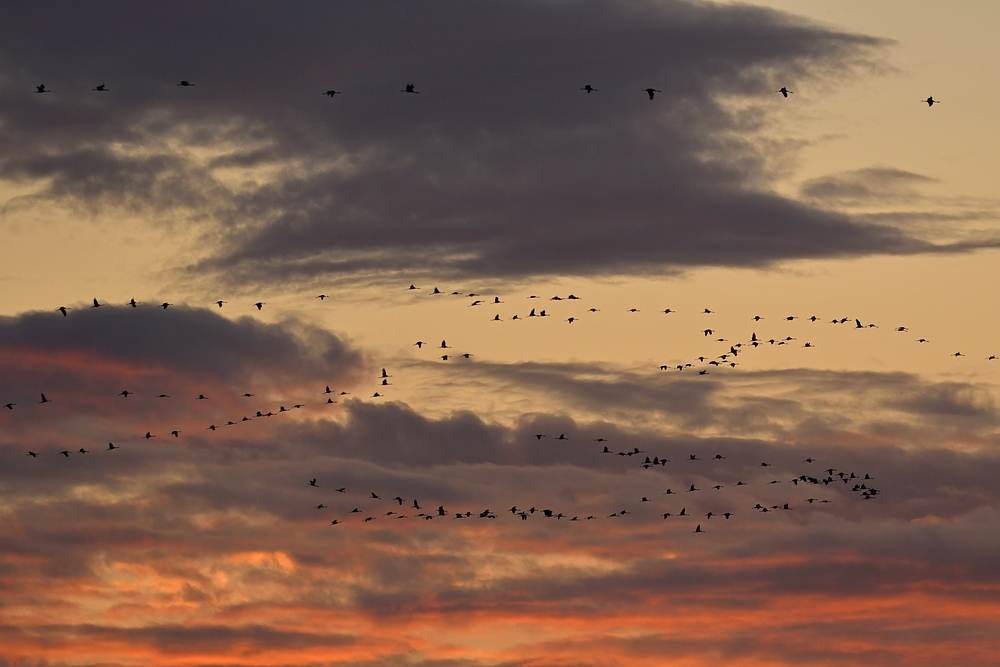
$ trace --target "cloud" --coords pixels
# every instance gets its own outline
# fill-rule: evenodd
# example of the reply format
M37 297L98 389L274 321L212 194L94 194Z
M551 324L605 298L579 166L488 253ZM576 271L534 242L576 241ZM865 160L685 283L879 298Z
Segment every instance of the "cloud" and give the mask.
M887 444L882 413L900 412L943 431L952 426L987 441L995 428L994 407L975 385L923 383L903 374L779 373L716 377L700 392L678 375L650 388L648 378L604 366L466 364L464 370L561 395L566 403L633 401L643 382L649 394L638 408L673 404L670 419L689 418L682 433L590 413L586 419L540 410L511 425L491 422L470 411L431 420L403 404L347 399L335 420L316 400L301 410L213 431L194 426L210 415L243 408L240 388L249 377L275 397L356 369L360 356L337 337L290 323L268 326L247 318L229 322L212 310L104 307L59 313L30 313L0 321L0 354L6 391L20 392L42 379L66 378L57 403L5 411L0 457L0 576L0 643L6 660L130 664L449 664L654 664L666 651L706 665L723 655L759 657L777 664L828 664L812 649L823 642L836 642L840 658L889 654L897 664L924 664L922 654L943 645L966 664L981 664L996 647L988 632L995 606L999 462L994 446L960 451L949 443ZM839 395L858 389L857 403L874 403L869 412L831 433L799 427L793 439L739 431L754 390L787 386L787 415L828 420ZM121 450L59 456L65 444L168 419L184 427L180 438L122 440ZM211 409L192 397L164 406L151 396L114 396L122 378L191 390L214 381ZM808 484L799 475L827 478L826 467L857 477ZM882 493L867 501L853 487L863 482ZM646 455L669 458L667 465L642 468ZM831 399L824 412L804 386ZM603 454L599 436L616 451L640 455ZM760 514L754 504L792 508ZM509 510L536 508L526 521ZM776 410L766 399L755 409Z
M348 387L368 368L361 353L334 334L294 321L266 325L247 316L232 321L212 310L173 306L165 310L152 305L91 307L79 304L64 316L57 312L32 312L0 320L0 404L15 404L1 416L6 437L31 436L38 443L61 443L58 449L103 446L110 440L132 439L148 431L163 439L174 429L190 433L261 411L279 413L281 407L307 401L317 408L325 385ZM39 405L42 393L50 402Z
M12 10L0 55L10 73L0 87L3 105L1 177L40 184L31 201L54 199L99 212L121 207L144 216L193 222L211 238L209 257L196 266L229 280L296 280L318 275L413 271L480 276L666 271L694 265L757 266L784 259L920 251L927 245L888 225L875 225L768 192L769 150L753 136L767 124L768 108L787 102L773 93L776 85L863 70L878 60L883 41L809 24L778 12L737 5L520 1L501 5L442 2L417 8L379 3L315 3L290 6L186 3L173 12L108 2L81 9L67 2L56 11L22 3ZM41 80L54 91L48 95L30 93ZM399 93L406 82L416 83L419 96ZM320 94L331 87L344 93L329 100ZM599 89L591 95L578 90L586 82ZM663 90L650 102L642 88ZM106 82L109 94L89 90Z
M921 198L918 187L937 182L937 180L920 174L894 168L874 167L848 171L809 180L802 184L800 190L803 196L809 199L844 205L862 205L911 202Z

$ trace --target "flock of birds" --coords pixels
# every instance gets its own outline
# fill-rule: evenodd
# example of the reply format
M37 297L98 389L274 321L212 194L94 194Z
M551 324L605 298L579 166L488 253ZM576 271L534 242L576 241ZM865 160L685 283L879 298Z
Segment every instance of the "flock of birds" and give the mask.
M802 472L789 479L765 479L759 475L749 482L734 477L718 467L727 457L718 453L708 459L713 470L695 469L701 459L697 452L678 457L678 463L686 467L680 474L689 477L682 492L675 492L671 486L659 494L638 495L633 506L606 514L582 514L562 509L511 506L508 511L498 513L488 508L457 511L438 505L437 509L424 510L417 499L404 499L400 494L390 499L374 491L361 494L366 504L352 499L353 510L345 511L348 516L358 515L363 524L380 518L433 520L448 517L455 519L470 518L495 519L508 513L522 522L534 517L565 519L571 522L594 520L600 518L622 518L646 508L660 506L656 511L663 519L704 517L706 522L713 517L721 517L726 521L737 515L735 503L722 489L782 485L795 487L842 488L863 500L872 500L881 494L872 484L872 475L830 467L822 474L810 471ZM661 453L649 454L637 448L613 451L606 438L595 438L594 456L619 457L644 470L666 470L672 455ZM793 337L763 340L752 333L749 340L731 343L724 338L713 338L713 342L725 342L730 349L714 358L698 357L698 361L706 365L735 367L738 356L745 351L764 345L786 345L794 341ZM305 408L301 402L267 409L253 410L225 421L208 425L205 430L211 432L260 419L266 419ZM821 505L833 502L830 498L808 497L773 503L758 501L742 509L763 513L792 511L802 503ZM690 503L662 497L701 492L705 488L718 508L703 513L687 510ZM480 294L452 291L451 296L473 299L467 307L502 304L500 297L484 298ZM337 403L334 398L349 395L347 391L336 391L327 385L319 394L320 408ZM372 398L382 398L392 376L382 367ZM874 323L864 324L857 319L843 317L830 320L833 324L852 324L855 329L877 328ZM514 314L509 320L550 317L546 310L536 305L523 317ZM472 353L450 354L448 342L443 339L436 349L445 351L440 358L446 362L453 356L471 358ZM92 453L82 446L76 451L64 449L53 454L67 458ZM379 503L395 501L398 506L383 513L375 511ZM333 487L339 498L351 498L354 494L345 487ZM580 301L581 296L550 296L549 301ZM38 405L50 404L55 399L41 392ZM147 431L137 439L148 441L161 435ZM123 389L116 395L124 400L134 395L134 391ZM94 298L89 309L101 308L109 305ZM766 473L773 464L764 461L759 465L760 474ZM166 437L180 438L183 429L167 431ZM11 401L1 406L12 413L19 403ZM104 451L120 450L122 446L109 441ZM329 510L328 499L314 506L316 510ZM123 305L136 309L143 303L132 299ZM61 306L55 311L68 318L70 307ZM317 478L308 479L308 487L322 488ZM707 328L701 332L706 338L715 336L715 329ZM530 435L539 443L550 435L543 433ZM570 441L565 432L551 438L557 441ZM259 301L248 306L261 311L266 302ZM431 296L449 294L436 287L430 291ZM164 302L152 306L165 310L175 304ZM331 520L330 525L340 525L347 519L340 517ZM679 509L662 507L664 502L683 505ZM707 530L699 522L692 532L703 533ZM157 400L171 399L170 395L163 393L154 396ZM208 401L209 397L200 393L193 401ZM212 304L221 309L228 301L218 300ZM27 456L39 459L40 452L28 451ZM822 320L816 315L804 319L814 323ZM421 349L429 344L419 340L413 345ZM688 363L675 366L681 371L694 365ZM332 297L325 293L314 297L322 301ZM241 395L248 400L255 397L254 393L246 392ZM802 462L811 466L817 461L810 457ZM789 322L800 318L788 315L782 321ZM706 307L701 314L711 315L715 312ZM908 332L907 327L895 327L896 332ZM708 375L708 368L697 370L700 375ZM661 312L668 315L677 311L667 308ZM579 318L570 317L565 319L570 325ZM675 465L669 469L671 474L678 475ZM595 313L600 309L590 307L586 312ZM420 290L414 285L409 285L408 291ZM529 295L528 300L541 299L536 295ZM640 309L632 308L626 312L638 313ZM752 319L758 323L764 317L756 316ZM664 364L660 370L673 368ZM501 321L499 314L492 321ZM802 347L813 347L808 342Z
M659 365L660 371L694 369L700 376L708 375L711 367L736 367L741 353L764 345L779 346L791 345L797 338L790 336L762 339L753 331L749 339L732 342L717 336L715 328L707 327L702 331L704 337L726 345L728 349L712 357L700 356L687 363ZM873 478L866 472L863 477L852 472L828 468L823 475L800 474L788 480L772 479L766 485L786 484L825 487L841 483L864 500L874 499L880 492L868 484ZM396 501L398 508L379 515L397 520L411 517L426 520L449 517L456 519L469 518L496 519L498 514L489 509L470 511L448 511L440 504L436 510L424 511L417 500L408 501L398 495L386 502ZM515 505L508 510L512 516L524 521L535 516L572 521L587 521L597 519L596 515L581 516L545 508L519 508ZM615 452L604 444L599 453L627 458L637 457L638 465L644 469L665 468L670 459L658 454L651 457L637 448ZM223 427L271 417L303 408L303 404L296 403L288 407L281 405L269 411L257 410L219 425L212 423L205 429L213 432ZM435 347L419 339L414 345L419 349L434 347L442 352L440 359L446 362L456 357L470 359L473 353L452 354L445 339ZM748 509L761 513L791 511L794 501L776 504L756 503ZM455 292L450 295L474 298L469 306L496 305L503 303L498 296L491 301L475 293ZM509 320L513 321L553 316L546 308L534 307L525 315L514 314ZM831 324L852 324L855 329L877 328L875 324L863 324L859 319L843 317L830 320ZM388 371L383 368L377 388L371 398L382 398L386 387L390 385ZM697 516L684 506L678 511L662 511L663 519ZM717 515L727 520L737 514L731 508L724 511L710 511L704 514L705 521ZM717 492L728 486L736 487L747 486L743 479L729 484L715 483L708 487ZM355 507L348 514L369 514L360 520L365 523L376 520L376 515ZM648 87L641 90L651 102L663 90ZM634 510L623 509L608 514L606 518L620 518L632 514ZM413 95L421 93L413 83L408 83L399 92ZM337 403L329 394L334 393L328 385L322 393L326 399L323 405ZM71 454L86 454L90 451L81 447L76 453L65 449L56 454L69 458ZM829 499L809 497L802 502L824 504L833 502ZM588 83L579 89L589 95L600 91ZM372 492L363 496L369 501L382 501L382 495ZM783 86L776 91L786 99L795 92ZM34 93L43 94L53 92L44 84L38 84ZM111 92L103 82L90 90L100 93ZM330 88L321 94L332 98L344 92ZM552 301L579 300L571 293L568 297L553 296ZM930 96L921 101L930 107L941 102ZM640 506L655 502L646 495L636 501ZM187 88L196 85L183 79L175 86ZM61 305L57 310L66 318L71 308ZM569 324L577 322L581 317L573 314L564 320ZM686 490L686 494L701 491L693 482ZM251 305L259 311L267 304L259 300ZM699 461L698 454L689 454L685 460L689 462ZM158 436L148 430L141 439L149 440ZM8 402L2 406L12 412L18 403ZM725 456L717 453L711 460L716 463L725 460ZM50 399L42 392L39 404L51 403ZM310 487L320 487L316 477L307 481ZM94 298L90 308L99 308L105 305ZM120 449L119 445L109 442L105 451ZM168 434L178 439L182 431L175 428ZM904 325L893 329L901 334L910 331ZM164 302L156 305L165 310L175 304ZM417 513L403 514L404 503ZM136 308L142 304L132 299L126 305ZM669 487L661 496L678 495ZM533 435L539 443L547 434L538 433ZM348 494L346 487L334 488L337 493ZM221 309L228 302L219 300L213 303ZM706 533L699 522L693 532ZM126 389L118 395L125 398L133 393ZM430 294L439 295L446 293L435 287ZM815 323L822 319L812 315L806 319ZM491 321L505 321L498 312ZM329 506L322 502L315 506L318 511ZM783 320L790 322L800 318L787 315ZM323 301L330 296L321 293L315 297ZM334 518L331 525L343 523L344 519ZM667 308L661 312L668 315L677 311ZM29 451L28 456L38 458L39 452ZM801 347L811 348L816 346L807 341ZM565 434L560 434L555 440L568 440ZM196 400L208 400L207 396L200 394ZM772 465L762 461L761 468L765 469ZM248 392L242 395L249 399L255 394ZM606 438L596 438L598 444L606 442ZM632 308L627 311L636 314L640 309ZM705 308L703 314L713 314L712 310ZM811 465L815 459L808 458L804 462ZM988 360L997 360L997 355L989 355ZM600 309L590 308L587 312L596 313ZM916 342L927 343L927 339L919 338ZM951 356L966 356L959 351ZM156 398L170 398L165 393ZM754 320L758 322L763 318L757 315ZM420 289L411 284L409 290ZM345 390L337 395L348 395Z
M414 83L407 83L399 92L406 94L420 94ZM662 93L662 90L650 87L639 90L647 94L649 100L654 101L656 93ZM44 94L53 92L44 83L36 85L35 94ZM107 85L103 83L93 87L91 91L102 93L111 92ZM794 92L783 86L775 91L787 99ZM920 101L931 107L935 104L939 104L941 100L935 100L932 95ZM587 84L579 89L589 94L600 91L591 84ZM332 98L344 92L330 88L321 94ZM196 87L189 80L182 80L175 86L182 87Z
M725 351L717 355L709 356L701 355L686 363L658 365L660 371L695 369L699 375L708 375L712 367L722 368L727 366L734 369L739 364L738 357L749 350L764 346L789 346L799 341L795 336L772 337L768 338L760 337L753 330L748 338L735 342L718 335L718 331L710 326L700 331L704 338L724 345ZM447 292L435 287L428 293L433 296L446 295L475 299L467 306L474 307L505 304L499 296L485 297L477 293ZM515 314L505 319L498 312L491 318L491 322L516 321L554 316L548 308L531 307L527 315ZM847 326L855 330L869 330L880 328L876 323L864 323L856 317L843 317L828 319L829 324ZM788 315L780 318L783 324L803 319L813 324L828 321L816 315L805 317ZM588 314L600 312L598 308L592 307L585 310L585 315L570 315L563 320L568 324L573 324ZM582 298L572 293L564 297L557 295L550 297L548 301L578 301ZM445 351L440 357L445 362L457 356L471 358L471 352L455 356ZM893 333L911 333L908 326L892 326ZM803 341L801 348L817 348L815 344L809 341ZM421 339L412 344L420 349L429 344ZM666 315L677 314L677 310L666 308L660 312ZM443 339L437 350L446 350L451 347ZM913 340L919 344L931 343L929 339L921 337ZM988 361L1000 360L1000 355L992 354L984 358ZM957 351L947 355L951 357L966 357L965 353ZM704 308L700 313L707 316L716 313L709 308ZM756 314L751 320L757 324L766 318ZM639 308L629 308L624 311L633 314L641 312ZM411 283L407 290L416 291L422 289ZM529 295L528 300L541 299L538 295Z

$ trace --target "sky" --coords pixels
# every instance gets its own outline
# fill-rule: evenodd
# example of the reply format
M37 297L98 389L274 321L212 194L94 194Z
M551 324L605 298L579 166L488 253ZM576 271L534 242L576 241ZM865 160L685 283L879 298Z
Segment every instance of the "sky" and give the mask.
M0 667L110 666L583 667L595 666L996 665L1000 656L1000 345L992 289L1000 279L996 165L1000 6L992 2L762 0L758 2L515 0L507 2L4 2L0 46Z

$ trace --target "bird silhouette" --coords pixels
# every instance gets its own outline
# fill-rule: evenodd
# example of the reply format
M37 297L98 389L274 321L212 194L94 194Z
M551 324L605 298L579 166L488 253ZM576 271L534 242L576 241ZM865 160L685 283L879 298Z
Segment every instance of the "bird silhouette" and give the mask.
M588 84L583 87L580 90L586 91L589 95L591 92L595 92L598 90L589 84Z
M328 96L332 98L333 97L337 94L342 94L342 92L331 89L324 92L323 95Z
M404 89L399 92L414 94L419 94L419 91L415 91L415 85L410 83L406 84Z
M783 97L787 98L789 94L793 94L793 91L788 90L787 88L783 86L783 87L776 91L774 91L780 93L784 96Z
M92 91L103 92L109 92L109 90L106 86L106 85L102 83L92 89Z
M256 306L259 311L262 310L262 306L267 304L263 303L265 302L256 302L256 303L252 305Z
M940 103L940 100L936 100L931 96L930 96L924 100L920 100L925 103L930 107L931 107L935 104Z
M60 311L65 318L67 315L68 308L64 306L60 306L60 307L56 309L59 313Z
M36 94L43 93L47 93L52 92L43 84L41 84L36 86L36 90L35 92Z
M653 100L655 95L655 93L662 92L661 90L651 88L647 88L642 90L647 93L649 97L649 100Z
M176 84L177 86L186 87L192 87L196 84L193 84L186 80L183 80Z

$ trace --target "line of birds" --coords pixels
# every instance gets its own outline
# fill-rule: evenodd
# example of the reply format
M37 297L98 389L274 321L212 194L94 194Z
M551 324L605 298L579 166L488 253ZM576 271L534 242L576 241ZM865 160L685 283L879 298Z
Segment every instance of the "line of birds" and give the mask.
M407 83L399 92L407 94L420 94L414 83ZM654 100L657 93L662 93L662 90L651 87L639 89L648 95L650 101ZM52 93L52 91L44 83L36 85L35 94ZM774 92L779 93L786 99L795 92L784 86ZM102 83L91 89L91 91L104 93L110 91L106 84ZM332 98L344 92L329 88L321 94ZM589 94L600 91L591 84L587 84L579 89ZM941 102L930 96L920 101L930 107ZM183 80L176 84L177 87L196 87L189 80Z
M748 348L756 348L767 344L773 346L786 346L797 340L793 335L780 338L759 338L754 330L748 340L732 343L724 337L713 338L713 342L728 343L729 349L721 354L710 357L703 355L695 358L703 365L719 367L728 366L734 369L738 364L736 357ZM452 291L449 295L476 299L467 306L476 307L486 304L497 305L506 303L498 296L481 298L481 293ZM865 324L858 318L841 317L830 320L831 324L850 324L853 318L854 330L878 329L878 325L871 323ZM511 322L535 318L553 317L546 309L533 307L526 316L514 315L506 320ZM674 365L665 364L659 365L660 370L683 370L696 367L693 362ZM801 319L814 323L824 320L818 316L802 317L790 315L780 319L785 323ZM549 301L582 300L579 296L572 293L565 297L557 295L550 297ZM717 329L707 328L700 331L705 338L717 335ZM892 329L894 333L910 333L909 327L897 326ZM569 324L581 321L581 316L575 315L563 320ZM444 295L448 293L435 286L429 295ZM421 339L412 344L420 349L429 344ZM1000 355L992 354L984 358L988 361L1000 360ZM668 315L677 314L677 310L667 308L660 312ZM498 312L490 321L500 322L505 321ZM637 308L627 308L624 312L635 314L642 312ZM704 308L700 313L707 315L716 314L712 309ZM807 341L800 347L807 348L816 348L814 343ZM699 375L710 375L708 367L698 370ZM593 306L585 311L592 314L602 311ZM953 357L966 357L959 351L947 355ZM440 358L446 362L455 355L444 354ZM413 291L421 289L412 283L406 291ZM764 317L757 315L750 319L759 323ZM931 342L925 338L914 339L921 344ZM540 299L539 295L529 295L528 299ZM438 349L448 348L443 340ZM471 354L467 353L459 356L470 358Z
M876 488L868 485L874 479L867 473L862 477L853 472L839 471L835 468L827 468L825 476L819 478L808 474L803 474L788 480L795 485L831 485L838 481L846 485L854 484L850 490L865 500L871 500L882 493ZM567 519L572 522L593 520L600 517L592 514L586 516L562 513L551 509L537 509L533 506L528 509L520 509L515 505L509 511L511 515L525 521L537 513L544 518ZM413 518L428 520L450 516L455 519L470 518L477 515L482 519L495 519L499 516L490 509L452 512L439 505L436 511L424 511L414 514ZM790 502L767 504L757 502L748 508L759 513L791 511L795 509ZM352 500L353 508L347 514L369 515L360 520L362 524L372 522L378 517L370 515L371 509L363 510ZM702 516L690 512L685 504L678 513L662 512L662 518ZM731 511L713 511L704 514L706 521L715 516L721 516L728 520L738 513ZM411 518L400 509L387 511L380 516L402 519ZM810 497L801 500L809 505L822 505L832 503L830 499ZM606 518L619 518L634 514L636 510L623 509L607 515ZM373 491L364 496L369 501L383 501L383 496ZM398 495L388 500L397 501L399 509L409 501ZM656 502L647 496L643 496L637 501L639 505ZM308 487L319 488L318 478L308 479ZM413 498L411 510L423 510L418 500ZM315 506L316 510L331 509L330 505L322 502ZM336 487L334 492L345 495L349 493L346 487ZM694 484L690 484L687 493L702 491ZM331 521L330 526L344 523L345 519L337 518ZM679 495L669 487L662 495ZM720 492L725 487L721 484L716 484L710 487ZM697 454L690 454L687 461L699 461ZM718 454L711 460L716 461L726 459L724 455ZM741 480L732 486L739 487L748 485ZM815 464L816 459L808 458L803 462ZM779 484L782 480L771 480L768 485ZM705 532L699 525L694 532ZM772 465L765 462L760 467L768 467ZM607 441L603 437L597 441Z

